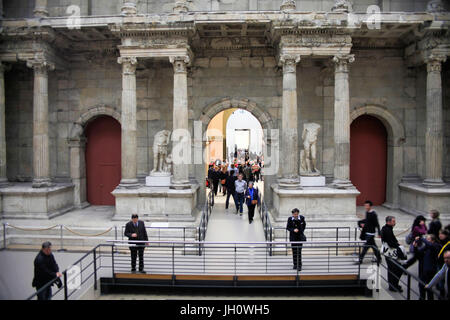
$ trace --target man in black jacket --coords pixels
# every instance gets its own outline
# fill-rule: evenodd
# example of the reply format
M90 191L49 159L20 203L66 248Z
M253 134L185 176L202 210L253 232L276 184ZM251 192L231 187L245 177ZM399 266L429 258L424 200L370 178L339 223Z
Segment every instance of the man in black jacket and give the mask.
M236 209L236 213L239 210L236 199L235 188L235 181L237 180L237 176L234 175L235 170L229 170L228 172L227 170L226 182L225 184L227 192L226 191L226 196L225 209L227 210L229 206L229 202L230 196L232 197L235 204Z
M287 223L286 229L291 233L289 238L291 242L306 241L306 236L305 238L304 231L306 226L305 217L300 215L299 216L299 211L296 207L292 211L292 216L288 218ZM291 244L293 255L293 269L298 269L300 272L302 269L302 258L301 254L302 248L302 243L293 243Z
M398 259L404 260L406 258L401 249L398 241L393 232L393 228L396 223L395 217L391 216L386 216L386 224L381 230L381 236L382 242L384 242L388 245L390 249L394 249L397 253ZM385 256L388 269L388 275L389 290L392 291L403 292L402 287L398 284L401 277L404 271L398 267L399 262L395 261L391 257Z
M130 240L148 241L148 238L144 222L138 219L138 215L133 213L132 220L126 224L124 235ZM131 272L136 272L136 266L137 254L139 254L139 273L145 273L144 268L144 255L145 243L129 241L130 244L134 244L134 246L130 246L131 256Z
M377 214L372 208L373 203L368 199L364 204L366 212L366 217L363 221L362 226L362 235L364 235L364 239L366 242L362 251L360 254L358 263L359 261L360 265L363 261L364 257L367 252L369 248L372 248L376 257L378 262L381 262L381 256L375 241L376 231L380 237L380 226L378 220Z
M38 291L43 287L49 282L58 277L59 279L62 275L59 271L59 267L52 253L51 246L50 242L47 241L42 244L42 248L36 257L34 261L34 277L32 282L32 286ZM43 289L43 291L37 294L38 300L51 300L52 292L50 284L47 288Z

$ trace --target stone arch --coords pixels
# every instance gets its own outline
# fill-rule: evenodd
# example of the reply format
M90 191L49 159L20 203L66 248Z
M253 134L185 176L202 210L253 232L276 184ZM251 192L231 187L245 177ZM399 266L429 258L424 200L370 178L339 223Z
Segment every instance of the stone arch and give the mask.
M274 123L269 113L264 110L255 103L247 99L240 99L224 98L219 101L217 101L206 106L203 110L200 120L203 124L204 127L208 126L209 122L220 112L230 108L238 108L246 110L253 114L257 118L261 125L263 129L274 129Z
M390 112L384 107L375 105L367 105L355 108L350 114L351 122L360 116L365 114L374 116L380 120L385 126L388 132L388 143L394 146L400 146L404 143L405 139L405 130L403 124Z
M74 205L78 208L83 208L89 205L87 201L86 184L85 146L86 140L84 134L84 130L88 123L101 116L111 116L121 124L121 115L116 109L103 104L99 104L90 108L77 119L72 125L69 132L68 143L70 151L70 174L72 182L75 186L74 191Z
M273 120L270 114L260 106L248 99L244 98L240 99L236 98L225 97L218 101L217 100L205 106L199 119L202 123L202 132L205 132L211 120L220 112L230 108L237 108L245 110L251 113L260 123L263 130L267 130L267 137L265 137L266 145L267 149L272 151L271 147L278 148L278 136L275 134L272 140L272 129L277 129L277 122ZM276 179L276 175L266 175L264 181L264 191L266 204L271 203L272 193L270 186ZM204 182L204 163L196 169L196 177L197 181ZM202 183L199 195L199 203L204 203L204 183ZM203 152L205 147L205 142L203 142Z
M71 128L69 136L69 140L78 139L82 137L84 130L87 124L97 118L97 117L106 115L112 117L121 123L121 116L119 112L114 108L103 104L99 104L89 108L88 111L84 112L73 124Z
M352 110L350 116L351 122L352 122L361 115L370 115L375 117L383 123L388 133L388 150L386 190L386 203L383 205L389 208L397 209L400 205L399 192L399 187L403 174L403 145L405 141L405 130L403 125L400 120L383 106L373 105L364 105L366 106L357 107Z

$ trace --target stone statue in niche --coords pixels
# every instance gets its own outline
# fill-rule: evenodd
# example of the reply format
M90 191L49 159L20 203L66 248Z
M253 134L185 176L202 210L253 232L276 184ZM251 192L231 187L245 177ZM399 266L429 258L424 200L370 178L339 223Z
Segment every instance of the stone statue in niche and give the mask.
M151 172L151 174L166 174L170 175L172 167L172 161L171 156L168 152L168 145L170 141L170 131L166 130L162 130L157 133L154 138L153 148L154 164L154 168Z
M317 139L320 129L320 125L316 123L305 123L302 134L303 145L304 149L301 151L300 158L300 175L309 175L311 176L320 175L320 172L317 168L316 162L317 160L317 149L316 145L317 143Z

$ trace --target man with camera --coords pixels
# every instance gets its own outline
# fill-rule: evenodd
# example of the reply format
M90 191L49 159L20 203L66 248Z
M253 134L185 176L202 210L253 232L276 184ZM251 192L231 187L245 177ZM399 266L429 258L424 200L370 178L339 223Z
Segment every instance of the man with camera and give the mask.
M56 283L60 288L63 284L59 278L63 275L59 271L59 267L52 253L51 243L47 241L42 244L42 248L36 257L34 261L34 277L32 282L32 286L36 288L37 292L39 292L37 295L38 300L51 300L52 295L52 291L51 286ZM55 279L54 283L48 286L40 292L38 291L51 281Z
M148 241L148 238L144 222L138 219L138 215L134 213L131 217L132 220L127 223L125 227L124 235L130 240L141 241ZM128 241L133 246L130 246L131 258L131 272L136 272L136 265L137 255L139 255L139 273L145 273L144 268L144 251L146 244L142 242L138 242Z

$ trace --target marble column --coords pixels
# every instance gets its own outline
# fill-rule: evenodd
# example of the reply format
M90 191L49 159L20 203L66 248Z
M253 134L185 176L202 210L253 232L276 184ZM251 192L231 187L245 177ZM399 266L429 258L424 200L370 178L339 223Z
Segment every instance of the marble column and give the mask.
M293 0L284 0L281 5L280 8L281 11L291 11L296 10L296 2Z
M446 60L446 56L442 55L431 55L426 59L427 67L426 107L426 124L425 145L426 153L425 157L426 175L423 184L427 186L444 186L443 177L443 149L444 145L443 136L443 115L442 92L442 82L441 75L442 63Z
M190 163L189 151L191 147L190 143L188 127L188 106L187 83L187 66L190 62L189 56L182 56L180 57L170 57L170 61L173 65L174 69L173 100L173 122L172 143L173 175L171 185L171 189L185 189L190 188L189 179L189 161Z
M55 66L51 63L42 59L33 59L27 61L27 66L34 69L34 84L33 107L33 181L32 186L35 188L52 186L52 183L50 177L50 165L49 142L49 127L48 104L48 71L54 70Z
M35 0L35 7L33 12L35 17L48 17L47 4L47 0Z
M334 115L334 156L335 160L334 173L334 179L333 184L338 188L349 188L353 186L349 178L350 174L350 109L349 86L348 64L354 62L354 55L336 55L333 59L335 66L335 92Z
M189 9L187 5L186 0L179 0L177 1L176 1L174 6L173 8L173 12L176 13L184 13L189 11Z
M136 75L137 57L119 57L117 63L122 64L122 95L121 118L121 131L122 135L121 140L121 169L122 175L119 187L130 188L135 188L139 186L137 176L137 131L136 106L137 102L136 97Z
M285 188L294 189L299 188L299 176L298 178L299 168L298 136L297 85L296 71L297 65L300 61L300 55L282 55L280 58L280 63L283 69L283 94L282 98L281 151L280 159L281 178L279 181L280 188Z
M335 0L335 2L332 8L332 12L348 13L353 11L353 5L351 1L347 0Z
M0 62L0 185L4 185L8 183L7 176L7 167L6 138L5 105L5 85L4 74L6 70L7 66Z

